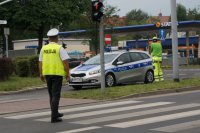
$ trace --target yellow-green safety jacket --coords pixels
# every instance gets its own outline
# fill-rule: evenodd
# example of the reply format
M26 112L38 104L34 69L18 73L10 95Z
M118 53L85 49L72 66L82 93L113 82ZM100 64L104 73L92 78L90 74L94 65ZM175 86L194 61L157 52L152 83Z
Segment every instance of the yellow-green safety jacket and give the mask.
M61 46L59 44L55 43L51 43L51 44L46 45L42 47L42 74L45 75L52 75L65 76L66 74L66 72L65 72L63 63L60 57L60 50Z

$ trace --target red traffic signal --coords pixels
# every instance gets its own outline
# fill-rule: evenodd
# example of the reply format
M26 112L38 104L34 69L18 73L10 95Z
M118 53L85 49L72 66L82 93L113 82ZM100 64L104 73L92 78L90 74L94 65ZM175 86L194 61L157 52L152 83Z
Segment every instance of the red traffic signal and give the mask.
M101 2L98 1L100 0L94 0L96 1L92 1L92 19L93 21L97 21L100 22L100 20L103 15L103 3Z

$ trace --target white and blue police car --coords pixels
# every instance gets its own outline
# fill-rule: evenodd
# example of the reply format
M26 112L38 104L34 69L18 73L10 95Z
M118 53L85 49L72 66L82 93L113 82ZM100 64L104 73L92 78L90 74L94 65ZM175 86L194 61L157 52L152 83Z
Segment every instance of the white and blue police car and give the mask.
M154 79L152 58L146 51L132 50L130 51L116 51L112 52L104 53L105 71L105 83L107 87L109 87L114 86L118 84L129 83L138 82L151 83L155 80ZM73 87L75 89L80 89L84 86L98 86L101 84L101 80L100 59L100 55L96 55L80 65L70 71L70 78L69 85Z

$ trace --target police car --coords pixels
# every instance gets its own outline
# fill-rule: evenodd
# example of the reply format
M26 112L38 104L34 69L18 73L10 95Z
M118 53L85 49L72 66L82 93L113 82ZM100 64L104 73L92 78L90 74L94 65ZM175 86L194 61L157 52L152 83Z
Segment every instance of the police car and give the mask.
M132 51L119 51L104 53L105 71L105 83L107 87L115 86L115 85L119 84L137 82L151 83L155 80L154 79L152 58L147 52L143 51L135 50ZM100 55L96 55L80 65L70 71L70 78L69 85L73 87L75 89L80 89L84 86L96 86L101 84L100 78L101 80L100 59Z

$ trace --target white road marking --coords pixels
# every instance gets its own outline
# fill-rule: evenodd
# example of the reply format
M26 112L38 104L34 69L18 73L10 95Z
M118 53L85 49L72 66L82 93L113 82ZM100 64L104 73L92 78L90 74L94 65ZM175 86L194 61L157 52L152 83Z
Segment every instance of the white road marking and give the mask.
M101 110L98 111L94 111L83 113L72 114L68 115L64 115L63 119L70 119L82 117L91 116L104 114L117 112L130 110L137 109L152 107L160 106L165 105L172 104L172 102L158 102L156 103L152 103L137 105L125 107L114 108ZM41 121L48 122L49 120L49 118L41 118L43 119L38 119L35 121Z
M59 133L75 133L79 132L92 130L102 128L97 126L91 126L93 127L89 127L77 129L65 131L61 132L56 132Z
M81 111L93 109L97 109L106 107L110 107L122 105L137 103L139 103L142 101L119 101L121 102L116 102L103 104L95 105L80 107L75 108L67 109L60 110L60 112L65 113L79 111ZM22 119L36 117L47 115L50 115L50 111L46 111L46 112L35 113L29 114L18 115L5 117L5 118L10 119Z
M164 132L171 133L177 132L190 129L200 127L200 120L196 120L198 121L193 121L182 123L177 124L163 127L152 129L150 130L156 131L160 131Z
M192 111L185 112L179 113L178 113L167 115L159 116L148 118L142 119L131 121L124 122L120 123L110 124L105 126L111 127L122 128L124 128L132 127L136 126L148 124L160 122L171 120L177 119L179 118L183 118L187 117L200 115L200 110L194 110Z
M127 118L131 118L139 116L147 115L152 114L164 112L177 110L181 109L185 109L189 108L196 107L200 106L200 104L186 104L184 105L175 106L169 107L161 108L150 110L148 110L136 112L124 114L116 115L109 116L96 118L92 119L88 119L79 121L71 122L69 123L82 124L92 124L97 123L110 121L114 120L118 120Z

